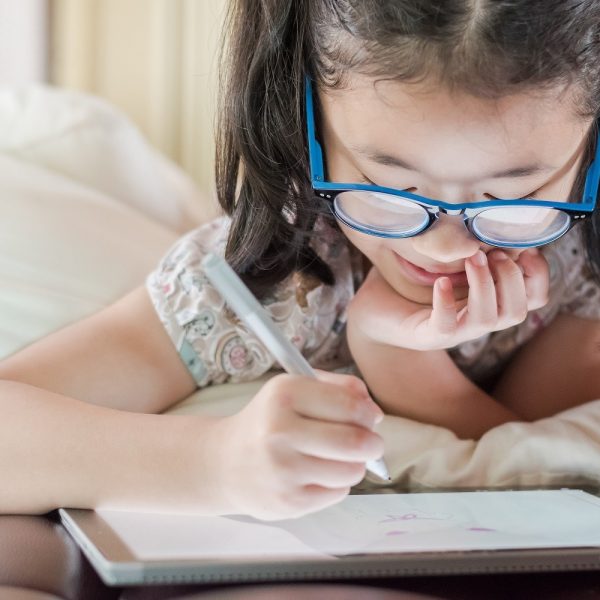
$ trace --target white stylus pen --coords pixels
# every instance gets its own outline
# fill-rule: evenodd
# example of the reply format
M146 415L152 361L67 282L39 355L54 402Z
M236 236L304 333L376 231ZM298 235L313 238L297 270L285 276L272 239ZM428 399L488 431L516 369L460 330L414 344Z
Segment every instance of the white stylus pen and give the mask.
M298 350L283 334L266 311L225 260L219 256L209 253L204 258L201 264L208 278L227 303L247 326L261 341L288 373L302 375L313 378L317 378L314 370ZM368 470L386 481L391 479L383 458L368 461L366 466Z

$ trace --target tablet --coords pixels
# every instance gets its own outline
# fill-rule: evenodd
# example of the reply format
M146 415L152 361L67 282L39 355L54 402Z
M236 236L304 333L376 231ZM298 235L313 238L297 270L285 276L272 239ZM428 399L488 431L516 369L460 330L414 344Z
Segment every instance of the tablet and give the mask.
M60 509L59 514L64 525L80 546L104 582L109 585L123 585L172 583L339 579L524 571L600 570L600 497L580 489L533 490L390 493L350 495L336 505L300 518L266 522L239 515L212 517L189 514L147 513L105 510Z

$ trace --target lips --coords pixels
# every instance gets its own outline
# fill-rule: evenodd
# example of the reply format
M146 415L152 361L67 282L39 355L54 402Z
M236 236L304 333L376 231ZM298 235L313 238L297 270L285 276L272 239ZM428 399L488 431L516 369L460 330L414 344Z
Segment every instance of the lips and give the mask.
M415 283L423 285L433 286L435 280L441 277L447 277L455 287L467 286L468 284L466 273L462 271L450 273L438 272L431 272L410 262L394 252L394 255L399 265L402 272L407 278Z

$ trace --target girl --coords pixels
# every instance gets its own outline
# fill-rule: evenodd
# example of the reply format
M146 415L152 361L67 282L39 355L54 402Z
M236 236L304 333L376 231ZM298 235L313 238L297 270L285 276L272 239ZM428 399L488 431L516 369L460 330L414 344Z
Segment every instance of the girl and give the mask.
M0 363L1 443L0 472L5 485L0 495L0 511L38 513L60 506L192 511L206 514L245 513L266 519L296 516L336 503L365 475L365 461L382 456L382 440L372 429L382 416L372 397L388 412L450 427L461 437L475 437L503 422L539 418L599 396L600 289L591 273L599 258L595 205L598 183L595 118L600 107L600 3L590 0L449 0L445 2L406 0L239 0L231 3L217 152L217 188L225 216L187 234L167 254L143 286L100 313L43 339ZM241 413L225 418L157 415L201 386L256 378L274 365L268 354L227 309L199 266L208 250L223 253L313 365L329 371L355 360L368 388L355 376L322 372L319 381L281 374L267 382Z

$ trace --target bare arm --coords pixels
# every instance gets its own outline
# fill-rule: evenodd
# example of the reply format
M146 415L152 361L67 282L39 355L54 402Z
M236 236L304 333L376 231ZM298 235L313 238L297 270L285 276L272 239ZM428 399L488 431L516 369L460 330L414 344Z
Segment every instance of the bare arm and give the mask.
M193 391L196 387L161 324L142 287L100 313L53 334L0 363L0 513L43 513L60 506L186 512L201 514L249 514L266 519L295 517L320 509L342 499L364 476L365 462L382 455L383 440L371 430L378 411L358 379L345 375L320 373L317 380L282 374L267 381L243 410L231 416L219 418L191 416L143 414L161 411Z
M154 309L144 287L140 287L100 312L51 334L0 362L0 378L17 381L89 403L135 412L159 413L190 394L197 386L177 354Z
M520 350L506 370L494 391L494 396L508 408L518 412L530 421L550 416L574 406L600 398L600 322L564 314L558 316L549 326L537 335Z
M102 505L164 506L174 502L181 507L192 497L201 505L204 498L207 510L218 501L212 487L200 490L197 482L209 475L210 465L194 458L199 444L211 444L212 419L144 414L162 411L194 390L196 386L177 354L154 310L145 289L140 287L101 312L52 334L0 362L0 478L3 483L0 493L0 512L41 513L60 506L91 507ZM190 468L181 469L183 455L197 461L198 480L189 479ZM168 498L177 490L178 498Z
M94 405L18 382L0 381L0 497L0 514L42 514L59 507L95 508L99 507L150 510L162 510L166 507L215 514L228 509L220 487L214 483L220 479L215 465L201 457L214 455L220 444L214 419L207 418L129 413ZM209 480L214 485L204 485Z
M385 412L448 428L464 439L479 439L486 431L505 422L521 420L519 416L492 398L463 375L444 350L430 351L416 351L373 342L355 325L356 321L348 320L348 342L355 361L373 395Z

